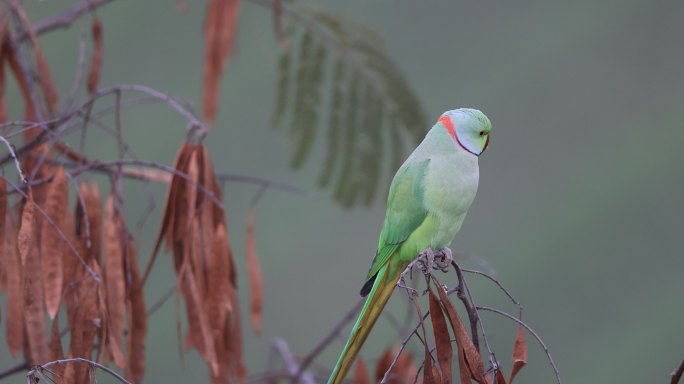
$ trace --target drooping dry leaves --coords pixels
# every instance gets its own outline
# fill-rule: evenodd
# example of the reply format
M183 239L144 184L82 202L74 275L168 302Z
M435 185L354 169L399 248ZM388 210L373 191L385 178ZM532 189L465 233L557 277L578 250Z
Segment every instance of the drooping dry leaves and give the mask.
M89 188L88 183L82 182L79 188L83 201L84 205L77 204L76 215L76 234L81 237L84 249L90 249L84 253L85 260L96 259L100 264L100 258L102 246L102 204L98 184L93 182Z
M207 9L204 30L205 44L203 86L203 119L212 126L217 116L220 85L220 81L225 64L233 50L236 36L239 5L239 0L210 0Z
M42 364L49 361L48 341L45 320L45 312L40 253L38 245L38 231L35 218L36 210L32 192L29 187L21 218L21 224L17 238L17 245L22 262L22 269L24 273L24 323L28 339L29 355L33 364Z
M186 143L181 149L175 163L176 174L172 178L159 233L152 258L153 259L163 241L172 253L177 280L178 290L186 303L188 326L186 345L196 348L210 368L212 383L222 383L235 381L242 382L247 377L242 359L242 345L235 271L221 199L221 193L206 149L201 145Z
M141 382L144 374L145 366L145 340L147 332L147 316L143 291L141 285L141 277L138 265L137 254L132 239L129 234L126 241L126 252L129 256L129 260L131 281L127 288L128 314L127 357L125 372L126 378L136 383Z
M62 265L62 239L59 232L64 226L63 224L68 204L68 187L64 169L60 167L48 187L48 191L44 206L45 213L51 219L52 223L46 219L40 220L41 225L40 234L40 246L41 262L43 277L42 281L45 294L45 305L50 318L54 320L59 308L62 295L63 274Z
M103 61L103 50L102 27L100 20L96 17L94 17L92 23L91 30L94 48L87 77L87 89L90 94L94 93L98 86L99 82L100 72Z
M494 379L493 382L495 384L507 384L502 371L499 369L497 369L493 374Z
M513 364L509 378L508 384L512 384L514 379L521 369L526 365L527 361L527 350L526 343L522 326L519 326L515 342L512 356Z
M71 337L70 342L69 355L73 357L78 357L91 359L93 348L95 343L96 337L100 331L101 323L106 320L101 316L98 303L98 295L103 293L101 286L96 280L88 277L83 267L79 265L79 275L82 276L77 286L76 291L77 296L76 301L77 305L73 309L73 322L69 324ZM68 364L65 369L65 382L69 383L74 382L88 382L88 366L81 364ZM97 263L92 259L88 265L97 275L101 275L100 269Z
M9 41L9 33L6 33L3 41L2 42L2 49L4 60L7 64L19 88L25 108L24 116L27 121L34 121L36 116L35 110L27 82L16 56L16 51ZM25 130L24 137L27 142L28 141L38 135L40 128L36 126L36 127Z
M252 326L256 333L261 333L263 296L263 284L260 264L256 250L256 244L254 234L254 214L253 209L249 209L246 228L246 257L251 299L251 318Z
M41 49L36 35L25 11L17 2L11 2L10 5L22 24L28 34L29 39L31 43L32 52L35 59L38 73L37 81L41 88L47 109L49 113L55 113L58 109L58 101L57 92L46 60Z
M6 216L5 227L5 249L4 256L7 282L6 317L6 333L7 343L10 351L15 358L23 349L24 343L24 325L23 321L24 305L24 281L22 264L17 245L17 225L12 218L12 215L8 212Z
M126 312L126 286L124 270L124 265L123 235L121 226L122 221L115 205L114 197L112 193L107 200L104 213L103 222L104 275L106 288L108 319L108 332L110 351L115 364L120 368L124 368L126 363L123 358L122 345Z
M449 299L445 291L438 285L438 294L443 305L455 336L458 350L460 378L462 382L469 382L470 378L481 384L486 383L484 369L484 365L478 350L474 345L465 328L453 305Z
M453 356L453 352L451 344L450 336L440 303L431 288L428 288L430 316L432 324L436 346L437 359L442 373L442 382L448 384L452 382L452 371L451 364Z

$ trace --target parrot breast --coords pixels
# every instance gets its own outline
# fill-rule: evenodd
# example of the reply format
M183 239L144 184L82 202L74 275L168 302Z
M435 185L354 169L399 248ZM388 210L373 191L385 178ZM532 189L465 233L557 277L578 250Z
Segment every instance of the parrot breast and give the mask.
M478 188L479 173L477 157L467 152L459 150L455 151L441 151L430 156L430 162L424 182L424 203L429 213L427 220L434 221L432 234L429 246L434 249L445 247L450 244L463 223L468 210L474 199Z

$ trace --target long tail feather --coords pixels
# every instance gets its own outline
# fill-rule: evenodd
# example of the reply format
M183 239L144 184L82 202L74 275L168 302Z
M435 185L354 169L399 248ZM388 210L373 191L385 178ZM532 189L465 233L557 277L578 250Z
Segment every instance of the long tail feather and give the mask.
M354 361L361 347L364 343L369 333L389 299L400 276L404 268L395 265L390 261L378 271L375 281L345 346L329 379L328 384L341 384Z

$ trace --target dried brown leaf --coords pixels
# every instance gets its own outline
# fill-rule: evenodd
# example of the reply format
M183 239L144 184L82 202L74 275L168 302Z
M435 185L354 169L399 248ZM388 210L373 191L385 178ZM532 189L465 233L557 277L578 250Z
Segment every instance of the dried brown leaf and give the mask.
M30 91L22 70L16 55L16 51L6 38L3 42L3 51L4 57L20 90L25 108L24 116L27 121L34 121L36 116L34 107ZM24 137L27 142L32 139L42 131L39 126L24 130Z
M239 0L210 0L207 9L204 29L205 43L203 86L203 118L209 125L213 125L217 114L219 94L220 81L226 61L233 50L236 35L239 5Z
M121 350L126 312L126 301L124 267L124 257L122 245L121 221L114 202L114 195L110 194L105 206L103 229L103 244L105 268L104 273L107 296L107 306L109 317L109 339L110 351L116 365L123 369L126 365Z
M437 358L442 374L443 383L448 384L452 382L452 369L451 364L453 356L453 352L451 344L450 336L440 303L431 288L428 288L430 316L432 324L436 346Z
M21 220L21 225L17 238L18 248L22 261L22 265L24 272L24 321L26 332L28 337L29 355L33 364L43 364L49 360L48 340L46 331L44 299L40 254L38 243L35 215L35 206L31 189L29 189Z
M244 362L242 344L241 321L240 323L239 302L236 287L231 290L231 301L234 305L234 309L229 317L228 328L229 341L230 349L230 353L233 358L231 369L234 371L239 383L243 383L246 381L247 373Z
M497 384L506 384L506 381L502 371L499 369L497 369L494 376L495 380L494 383Z
M251 320L253 328L257 334L261 332L262 316L263 292L263 284L260 263L256 251L256 247L254 233L254 214L253 209L249 209L246 228L246 260L248 269L248 273L251 297Z
M519 326L515 342L512 356L513 362L513 366L509 377L508 384L512 384L514 379L521 369L526 365L527 361L527 350L526 343L522 326Z
M430 353L428 348L426 346L425 351L424 363L423 382L425 384L435 384L441 382L440 378L439 373L436 368L433 364L432 357Z
M206 254L210 252L211 242L205 246L203 239L202 217L200 217L201 210L197 208L198 192L198 187L200 179L201 171L198 159L198 152L194 151L190 158L187 170L187 174L190 179L185 181L185 186L179 194L176 209L177 215L175 219L174 238L183 244L183 254L182 258L188 258L191 264L190 269L194 275L195 280L202 296L206 293ZM213 228L208 228L213 235Z
M19 4L18 2L12 2L11 5L23 26L28 34L33 52L36 62L38 74L38 82L41 87L46 104L49 112L54 113L58 111L58 101L56 88L46 60L41 49L36 35L25 11Z
M12 355L16 357L22 351L24 344L24 325L23 321L24 295L23 269L16 242L17 238L17 230L16 225L12 219L11 215L7 215L5 234L5 267L7 275L6 324L6 335L8 347Z
M147 332L147 315L142 287L140 286L141 278L138 265L137 253L132 240L128 235L126 246L127 252L129 256L131 283L128 289L129 327L129 331L127 339L127 349L128 355L125 373L126 378L136 383L141 382L145 371L145 340Z
M186 309L189 325L188 332L192 341L193 345L208 363L214 376L219 374L219 367L215 350L214 342L207 317L203 310L202 299L193 274L190 270L190 262L186 259L177 277L181 292L186 302Z
M81 186L82 195L85 202L86 214L89 224L90 240L91 246L87 258L94 258L100 262L100 258L102 245L102 203L99 188L96 182L93 181L89 189L83 183ZM85 233L81 235L85 239Z
M69 248L67 243L62 243L62 256L63 282L71 282L80 281L85 275L86 271L73 251ZM78 284L63 284L63 299L66 305L67 323L70 327L75 324L76 313L78 308ZM65 215L63 231L68 239L81 254L83 250L82 243L77 239L75 230L77 225L73 214L69 212ZM80 201L76 199L76 211L78 212Z
M462 323L460 318L444 290L438 285L438 293L441 301L446 311L447 316L449 320L456 339L457 346L459 350L459 365L462 381L465 369L469 373L471 378L481 384L486 382L484 370L484 365L478 350L474 345L471 339ZM461 352L465 363L465 367L462 365Z
M75 310L74 323L70 325L70 356L85 358L90 360L95 343L95 339L100 330L102 321L107 321L100 317L98 305L99 285L94 279L84 278L79 282L77 290L77 306ZM89 369L87 365L79 364L72 364L74 366L74 382L82 383L89 382ZM97 275L101 275L100 267L95 260L90 260L89 266ZM65 378L71 374L68 369L65 369Z
M98 86L99 82L100 72L103 60L103 50L102 27L100 20L96 17L94 17L92 23L91 30L94 48L87 79L87 89L90 94L94 93Z
M50 184L44 206L44 210L53 223L45 219L41 220L41 236L40 248L43 277L42 281L45 294L45 305L50 318L54 319L58 312L62 295L63 274L62 265L62 241L59 232L62 228L68 204L68 186L63 167L60 167Z
M154 248L143 277L143 285L150 273L162 242L166 238L166 248L174 250L174 265L177 275L182 263L175 256L173 229L175 226L176 210L176 206L178 198L181 194L186 182L182 177L175 173L174 174L170 184L161 224ZM194 150L191 143L186 142L180 149L175 161L174 168L176 172L185 173L189 159Z
M368 372L364 362L362 359L358 358L355 367L355 372L353 377L352 384L370 384L370 380Z

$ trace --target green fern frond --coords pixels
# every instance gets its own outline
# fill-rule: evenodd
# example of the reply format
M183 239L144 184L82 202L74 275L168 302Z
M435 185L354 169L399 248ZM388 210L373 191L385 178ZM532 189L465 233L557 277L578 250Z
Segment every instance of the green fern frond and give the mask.
M288 16L300 30L299 53L297 63L282 56L279 71L290 71L289 75L279 73L278 94L274 117L274 125L281 125L288 108L292 110L290 122L289 136L294 148L292 167L300 168L312 151L321 121L325 122L327 132L324 158L318 179L319 186L333 189L333 198L348 207L362 203L368 205L373 202L381 185L385 185L404 157L402 137L407 136L412 144L417 144L429 128L417 97L400 71L384 50L380 35L369 27L349 19L330 14L317 7L308 6L304 7L289 6ZM334 68L326 74L326 53L335 54ZM319 114L327 114L327 118L319 119Z

